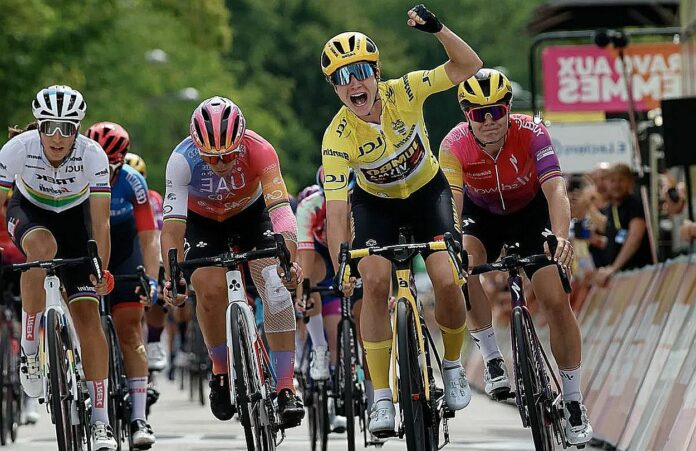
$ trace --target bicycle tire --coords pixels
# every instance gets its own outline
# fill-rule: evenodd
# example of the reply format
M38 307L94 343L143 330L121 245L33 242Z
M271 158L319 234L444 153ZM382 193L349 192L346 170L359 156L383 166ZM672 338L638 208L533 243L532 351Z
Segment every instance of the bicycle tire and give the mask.
M117 450L121 451L123 438L122 431L122 419L119 414L119 392L120 376L118 373L118 365L116 351L117 339L112 321L107 316L102 316L101 323L106 339L108 347L108 355L109 361L108 376L109 392L107 400L107 413L114 437L117 444Z
M0 382L2 385L0 388L0 443L3 447L7 444L7 440L10 430L10 422L12 421L11 406L12 401L11 398L12 394L8 392L10 388L9 381L10 373L9 366L10 352L8 331L6 325L3 325L0 335Z
M235 384L238 410L245 433L245 437L248 451L271 451L275 449L275 440L273 434L268 425L262 425L259 417L262 406L259 400L249 399L261 392L257 375L253 374L254 365L252 360L256 356L249 352L251 340L247 337L244 313L238 305L232 305L230 312L230 318L235 374ZM255 407L254 403L259 403Z
M310 447L311 451L317 451L318 435L317 415L315 405L317 401L315 398L315 393L310 392L310 397L312 398L311 405L306 406L307 410L309 433L310 443ZM308 400L310 398L305 396L305 400Z
M71 411L70 390L68 386L67 373L70 369L67 353L69 346L65 341L64 325L57 310L51 309L47 311L46 326L46 333L50 374L50 387L49 394L50 398L51 414L54 420L58 445L61 450L73 449L75 442L74 432L71 423Z
M408 450L421 451L437 451L433 446L432 435L426 425L424 410L426 406L424 388L425 381L422 380L422 372L418 362L417 335L415 329L414 313L411 309L409 301L402 297L397 303L397 337L399 380L399 401L403 416L407 446Z
M316 402L315 407L317 410L316 420L317 418L317 427L318 439L321 451L327 451L328 447L328 437L330 430L330 425L328 413L328 394L326 384L320 384L316 393Z
M9 333L10 340L9 353L9 360L10 364L9 369L9 389L12 393L11 416L12 421L11 425L10 434L11 441L14 443L17 438L17 433L20 423L22 404L22 396L23 392L19 378L19 343L18 339L14 337L14 332Z
M522 309L516 308L512 312L514 340L517 356L516 378L518 386L518 390L522 389L521 399L525 406L525 411L528 419L527 423L531 430L536 450L543 451L555 450L550 422L546 421L543 405L536 400L540 398L540 378L535 370L536 366L534 361L535 355L529 335L529 331Z
M339 395L342 400L343 414L346 418L346 427L348 451L355 451L355 401L354 392L353 365L354 357L353 353L354 347L354 335L351 321L347 319L343 319L339 325L340 341L338 348L338 356L337 361L341 363L337 370L337 381L336 385Z

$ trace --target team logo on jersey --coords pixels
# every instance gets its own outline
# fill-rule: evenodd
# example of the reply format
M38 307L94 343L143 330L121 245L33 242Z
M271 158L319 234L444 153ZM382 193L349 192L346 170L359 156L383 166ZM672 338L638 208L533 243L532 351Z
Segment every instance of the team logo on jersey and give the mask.
M342 137L345 127L346 129L347 124L347 120L344 118L342 118L338 125L336 129L336 134L340 137Z
M37 179L41 180L58 185L66 185L70 183L75 183L76 178L75 177L63 178L55 178L47 175L39 174L35 174Z
M70 166L66 166L65 168L65 172L67 173L71 173L82 172L83 170L83 165L72 165Z
M400 119L395 120L397 121L392 122L392 129L397 133L402 135L407 133L407 129L404 122Z
M382 149L382 152L372 161L376 161L378 159L383 155L386 150L385 140L381 132L377 137L375 141L365 143L359 146L358 151L361 158L367 155L370 155L377 150Z
M432 83L429 76L430 72L429 69L428 71L424 71L423 75L422 80L423 83L427 83L430 86L432 86Z
M510 162L514 168L516 173L519 173L519 170L517 165L518 161L515 155L511 155L509 159L510 161Z
M387 184L396 182L405 178L412 174L421 163L426 155L426 149L417 133L414 139L409 147L392 159L378 167L369 169L361 168L360 169L368 182L378 184Z
M408 78L408 74L405 74L402 78L404 84L404 88L406 93L408 97L409 102L412 102L415 98L409 81Z

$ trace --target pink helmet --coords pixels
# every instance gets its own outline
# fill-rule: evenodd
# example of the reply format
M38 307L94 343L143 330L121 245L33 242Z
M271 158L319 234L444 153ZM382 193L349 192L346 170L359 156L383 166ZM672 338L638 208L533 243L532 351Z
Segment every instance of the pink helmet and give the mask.
M216 96L205 100L194 110L191 118L190 135L194 143L201 153L212 155L224 155L234 152L238 147L245 133L246 125L242 112L237 105L225 97Z

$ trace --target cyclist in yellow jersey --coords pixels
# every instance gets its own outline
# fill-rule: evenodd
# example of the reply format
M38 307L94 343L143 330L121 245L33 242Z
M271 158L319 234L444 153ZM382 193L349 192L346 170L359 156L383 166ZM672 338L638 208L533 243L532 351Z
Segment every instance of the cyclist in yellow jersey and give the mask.
M380 82L379 50L371 39L359 32L342 33L327 41L321 56L322 71L344 105L325 131L322 145L327 211L329 249L335 266L341 241L349 241L348 175L351 167L357 176L357 185L351 195L353 235L352 248L398 243L399 226L410 226L416 241L440 240L446 231L459 236L459 226L455 218L451 191L430 148L422 110L425 99L431 94L449 89L476 73L482 64L475 52L460 38L445 26L422 4L408 11L407 25L434 34L444 48L450 60L435 69L411 72L397 79ZM374 403L371 411L369 430L378 435L387 435L394 430L394 408L389 387L389 367L391 335L387 302L391 283L391 264L383 257L369 256L359 262L364 291L361 327L363 342L374 386ZM442 332L445 349L443 364L446 401L450 409L457 410L467 406L471 395L460 361L460 353L465 331L465 311L463 295L453 274L447 252L436 252L426 255L426 265L434 287L436 302L435 316Z

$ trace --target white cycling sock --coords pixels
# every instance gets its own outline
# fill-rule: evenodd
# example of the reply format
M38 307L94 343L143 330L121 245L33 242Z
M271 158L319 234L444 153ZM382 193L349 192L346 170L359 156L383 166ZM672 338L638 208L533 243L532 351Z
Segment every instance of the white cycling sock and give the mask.
M327 349L328 345L325 336L324 331L323 316L321 314L310 317L309 321L306 326L308 332L313 344L314 348L322 347Z
M95 424L95 422L100 421L108 425L109 424L108 413L108 405L107 401L108 391L108 379L102 379L104 380L87 381L87 386L92 403L91 424Z
M147 381L147 377L136 377L132 378L128 378L128 382L129 392L132 404L130 421L141 420L146 420Z
M38 352L39 340L39 333L43 312L33 313L35 314L29 314L22 309L22 323L21 346L25 354L29 355L33 355Z
M559 368L560 375L562 380L563 392L563 401L582 401L582 397L580 389L581 379L581 368L579 365L577 368L568 370Z
M451 361L443 358L442 360L442 364L443 370L445 370L455 368L461 368L462 364L460 360L455 361Z
M502 358L502 355L499 349L495 336L495 332L492 326L485 327L486 328L470 332L479 349L485 362L487 362L495 358Z
M392 398L392 392L390 388L385 388L381 389L378 389L374 390L374 395L373 402L379 401L383 399L387 399L391 400Z

